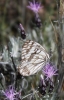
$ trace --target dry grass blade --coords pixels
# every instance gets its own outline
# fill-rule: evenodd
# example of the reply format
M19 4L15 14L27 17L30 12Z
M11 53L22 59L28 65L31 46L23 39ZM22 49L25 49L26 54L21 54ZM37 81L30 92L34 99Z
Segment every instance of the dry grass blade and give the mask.
M58 44L58 40L57 31L52 22L49 16L49 19L51 23L52 27L54 31L56 42L56 44Z
M60 0L60 16L63 17L64 15L64 0Z

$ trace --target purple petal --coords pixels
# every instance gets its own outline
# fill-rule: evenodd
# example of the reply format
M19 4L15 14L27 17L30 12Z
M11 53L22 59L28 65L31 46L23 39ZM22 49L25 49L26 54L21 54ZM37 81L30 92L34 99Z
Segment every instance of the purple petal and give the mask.
M28 8L34 12L34 13L38 13L38 11L41 7L41 3L35 2L35 0L32 1L34 2L29 2L29 6L26 7Z
M3 91L3 93L6 97L7 99L11 100L15 100L15 96L18 95L19 97L19 92L16 92L14 88L11 86L9 86L9 88L7 90ZM16 99L17 99L17 98L16 97Z
M55 75L59 75L57 73L58 70L55 68L55 66L49 63L43 68L43 72L44 74L47 78L51 78Z

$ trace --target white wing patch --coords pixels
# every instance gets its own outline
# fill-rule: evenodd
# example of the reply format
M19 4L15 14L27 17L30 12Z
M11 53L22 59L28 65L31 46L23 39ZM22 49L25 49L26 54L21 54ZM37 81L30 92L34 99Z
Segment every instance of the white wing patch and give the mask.
M41 70L42 68L46 63L49 58L49 55L43 47L39 44L33 41L29 41L31 40L28 41L27 40L24 44L22 48L22 63L20 67L19 65L19 71L21 75L26 76L32 75Z

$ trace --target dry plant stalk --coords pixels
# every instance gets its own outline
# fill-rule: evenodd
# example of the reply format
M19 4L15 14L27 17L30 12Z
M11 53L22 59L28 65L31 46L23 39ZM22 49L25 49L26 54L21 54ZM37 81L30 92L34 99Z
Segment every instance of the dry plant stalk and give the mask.
M60 0L60 16L63 17L64 15L64 0Z

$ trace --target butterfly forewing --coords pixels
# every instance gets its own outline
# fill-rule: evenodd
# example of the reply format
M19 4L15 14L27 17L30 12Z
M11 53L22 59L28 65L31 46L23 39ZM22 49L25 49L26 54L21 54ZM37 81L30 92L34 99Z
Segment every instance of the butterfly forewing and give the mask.
M26 76L32 75L41 70L44 65L45 65L49 58L49 55L46 51L41 45L36 42L32 41L28 40L30 41L26 41L23 46L22 49L22 63L20 67L19 65L19 71L21 75Z

